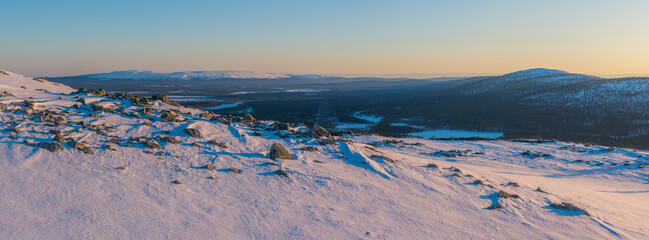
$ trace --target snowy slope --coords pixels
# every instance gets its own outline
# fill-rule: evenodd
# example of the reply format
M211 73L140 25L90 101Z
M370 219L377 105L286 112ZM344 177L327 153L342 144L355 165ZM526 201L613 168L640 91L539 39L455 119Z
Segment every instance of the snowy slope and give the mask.
M139 80L148 79L179 79L183 80L192 79L221 79L226 78L259 79L266 79L285 78L289 76L278 74L261 73L248 71L197 71L183 72L161 73L157 73L149 71L130 70L128 71L118 71L107 73L102 73L87 75L86 76L90 78L101 79L135 79Z
M0 75L0 93L6 91L16 96L2 96L0 100L8 109L0 110L0 118L4 124L0 131L0 235L9 239L132 238L161 239L521 239L649 239L649 192L647 186L649 175L649 152L567 143L535 143L500 140L482 141L444 141L410 138L393 140L382 137L356 135L335 138L336 144L320 145L305 126L293 125L287 130L274 130L272 121L250 122L238 117L209 114L194 109L175 107L158 100L147 103L127 96L72 92L70 88L46 81L41 82L9 72ZM269 160L269 147L279 142L291 152L292 160ZM62 149L54 152L26 143L54 143L56 135L51 130L62 131ZM551 203L572 203L590 214L552 208ZM87 154L68 145L69 140L83 142L95 154ZM163 110L170 110L178 116L171 122L162 122ZM187 128L199 130L202 138L192 137L183 132ZM499 191L520 195L520 198L504 198L497 196ZM146 148L145 141L156 141L162 149ZM178 143L165 142L156 136L177 138ZM290 178L274 174L279 169L285 170ZM503 209L487 210L498 203ZM202 168L207 164L214 165L214 170ZM309 151L303 147L315 147L319 151ZM210 140L220 142L222 146L210 144ZM232 172L230 166L240 170L239 174ZM108 144L116 150L103 149ZM24 102L33 96L34 103ZM550 154L536 157L533 153Z

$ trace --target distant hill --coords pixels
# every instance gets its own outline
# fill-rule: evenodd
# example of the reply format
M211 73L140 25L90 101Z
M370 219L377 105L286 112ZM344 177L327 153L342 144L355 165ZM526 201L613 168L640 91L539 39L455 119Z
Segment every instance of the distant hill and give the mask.
M183 80L196 79L267 79L288 78L289 76L281 74L277 74L261 73L249 71L192 71L182 72L162 73L158 73L150 71L131 70L127 71L116 71L108 73L101 73L78 76L75 77L85 77L93 79L133 79L138 80L145 79L149 80L154 79L179 79Z

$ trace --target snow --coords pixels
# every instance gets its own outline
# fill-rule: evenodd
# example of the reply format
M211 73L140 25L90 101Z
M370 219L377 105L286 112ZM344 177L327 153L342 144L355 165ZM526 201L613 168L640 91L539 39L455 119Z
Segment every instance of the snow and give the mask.
M453 138L451 137L458 138L476 137L495 138L503 137L503 133L491 132L479 132L459 130L428 130L426 131L411 133L409 135L413 136L429 138Z
M222 104L217 106L211 107L204 108L207 110L219 110L229 108L237 107L245 102L235 102L237 103L226 104Z
M649 164L649 152L629 149L607 151L605 147L562 142L540 143L513 142L505 140L485 141L443 141L402 137L402 142L379 136L348 135L349 141L339 138L336 145L320 145L303 126L294 126L288 139L276 136L268 120L257 126L230 121L229 125L199 117L200 110L176 107L157 101L147 106L156 112L147 119L108 112L96 112L100 117L90 117L91 107L79 104L78 97L104 98L96 103L134 113L143 108L128 101L80 93L71 94L75 89L47 81L40 82L9 72L8 76L0 74L0 93L6 91L15 95L0 98L10 109L0 111L0 118L4 124L0 131L0 235L7 239L262 239L643 239L649 239L649 192L647 188L649 168L639 168ZM54 153L22 142L54 142L48 130L64 130L63 137L85 142L96 153L90 156L63 143L63 149ZM163 149L152 151L160 155L144 153L149 150L136 141L124 147L129 138L153 139L157 135L175 136L181 143L175 144L158 141ZM31 111L33 116L44 108L66 118L61 127L23 115L23 111ZM279 142L290 151L294 159L275 161L268 159L269 146ZM590 216L577 212L551 208L550 203L571 203L588 211ZM177 122L160 122L160 110L182 111ZM107 125L116 127L104 135L76 123L80 121L103 128ZM116 151L101 149L110 136L118 137L124 144L112 144ZM10 104L22 102L31 96L35 102L35 110ZM185 128L198 129L204 137L194 138L182 133ZM463 156L453 157L434 154L439 151L460 150ZM520 154L526 151L547 153L549 157L530 158ZM521 195L521 199L496 197L499 190ZM290 179L274 174L279 168L288 172ZM228 146L223 148L206 143L214 139ZM499 202L504 207L493 211L485 208ZM306 146L318 147L319 151L313 152L302 150ZM229 172L230 167L241 169L240 174ZM6 130L15 127L22 130L19 134ZM214 165L213 171L201 168L206 164ZM472 184L481 179L486 185ZM508 182L516 182L520 187L510 186ZM81 105L78 110L70 107L75 104ZM534 191L539 187L548 193ZM439 168L426 167L432 163ZM263 137L253 136L258 131ZM182 184L171 184L176 179Z
M336 129L344 130L353 129L364 129L368 128L373 125L371 124L352 123L340 123L336 125Z
M519 78L527 78L544 77L569 74L570 73L560 70L541 68L532 68L534 69L529 69L515 72L504 75L504 77Z
M389 125L397 127L407 127L421 129L426 128L423 126L413 125L405 123L392 123Z
M288 93L314 93L328 91L331 89L319 89L307 88L304 88L300 89L289 89L285 91Z
M169 95L168 98L168 100L180 102L188 102L207 101L223 101L221 100L211 98L213 97L205 96L183 95Z
M363 114L362 110L361 112L357 112L353 114L353 117L364 120L370 122L375 123L379 123L384 117L372 115L369 115Z
M249 71L195 71L183 72L161 73L157 73L150 71L130 70L128 71L116 71L108 73L102 73L87 75L92 78L101 79L135 79L139 80L146 79L219 79L230 78L253 79L266 79L287 78L287 75L279 74L275 74L261 73Z

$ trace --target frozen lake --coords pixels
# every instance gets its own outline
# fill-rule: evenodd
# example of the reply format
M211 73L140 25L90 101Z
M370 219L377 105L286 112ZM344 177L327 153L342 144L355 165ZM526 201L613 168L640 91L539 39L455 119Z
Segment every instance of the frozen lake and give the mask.
M433 137L438 138L449 138L453 137L457 138L480 137L491 138L495 138L502 137L504 133L490 132L479 132L459 130L428 130L426 131L410 133L409 135L413 136L429 138Z

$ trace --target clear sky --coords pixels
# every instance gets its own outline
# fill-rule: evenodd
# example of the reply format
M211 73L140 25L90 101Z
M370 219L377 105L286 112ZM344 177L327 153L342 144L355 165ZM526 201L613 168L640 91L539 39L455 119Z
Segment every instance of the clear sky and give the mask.
M329 0L325 1L297 0L292 1L250 0L207 1L189 0L70 1L62 0L5 0L0 3L0 68L33 76L58 76L135 69L164 72L198 70L246 70L274 73L310 73L348 75L435 76L496 74L537 67L554 68L571 72L601 75L649 75L649 0L606 1L543 0L535 1L458 0L436 1Z

